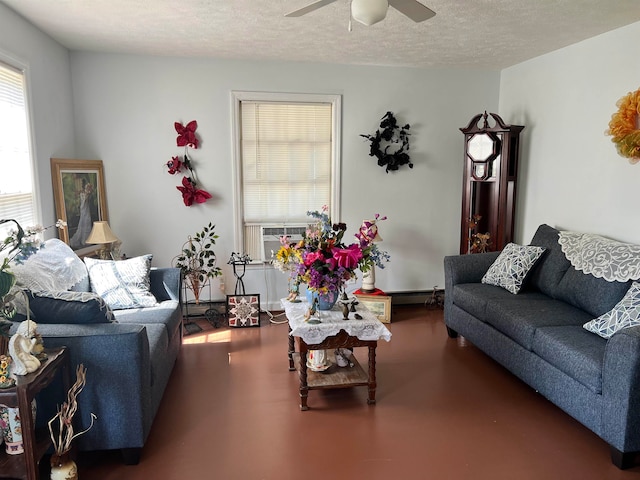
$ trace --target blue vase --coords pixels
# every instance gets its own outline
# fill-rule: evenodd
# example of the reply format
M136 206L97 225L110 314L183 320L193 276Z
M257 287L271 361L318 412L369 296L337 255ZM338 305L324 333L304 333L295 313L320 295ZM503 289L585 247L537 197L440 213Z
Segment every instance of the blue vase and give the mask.
M318 302L317 307L320 310L331 310L335 304L338 299L339 295L339 291L330 291L325 294L318 294L317 292L306 289L306 298L308 303L312 305L314 298L318 298Z

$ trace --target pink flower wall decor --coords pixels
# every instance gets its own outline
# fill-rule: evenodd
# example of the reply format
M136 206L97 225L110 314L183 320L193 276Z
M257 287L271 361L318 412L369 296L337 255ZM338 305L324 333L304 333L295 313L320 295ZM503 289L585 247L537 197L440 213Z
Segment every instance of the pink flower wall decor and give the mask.
M186 148L182 159L178 156L174 156L170 161L165 164L168 170L168 173L172 175L188 170L188 175L184 175L182 181L182 185L175 188L181 192L185 206L190 206L194 203L203 203L213 197L206 191L199 188L194 168L191 160L188 155L188 148L198 149L199 140L196 136L197 123L194 119L185 126L178 122L174 122L174 127L178 135L176 139L177 146Z

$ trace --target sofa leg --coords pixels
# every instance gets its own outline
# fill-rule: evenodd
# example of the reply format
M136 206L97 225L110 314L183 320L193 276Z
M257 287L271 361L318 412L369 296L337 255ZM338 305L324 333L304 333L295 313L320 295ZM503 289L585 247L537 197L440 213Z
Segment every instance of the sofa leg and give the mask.
M446 326L448 336L450 337L448 338L457 338L458 334L457 332L448 326Z
M627 469L634 465L634 458L636 452L622 452L617 449L613 447L610 447L611 451L611 455L612 463L616 466L621 469Z
M137 465L140 460L142 448L122 448L121 451L123 462L126 465Z

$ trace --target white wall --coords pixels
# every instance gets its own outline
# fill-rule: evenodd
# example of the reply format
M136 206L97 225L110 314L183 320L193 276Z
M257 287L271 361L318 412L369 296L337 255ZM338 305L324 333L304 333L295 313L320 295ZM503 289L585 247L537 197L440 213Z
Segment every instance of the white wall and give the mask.
M37 188L43 226L52 225L55 221L50 165L50 157L74 158L74 124L69 52L0 2L0 59L21 67L26 67L28 86L28 97L33 128L33 148L36 164ZM52 228L48 233L54 233Z
M233 231L232 154L230 122L230 91L236 90L341 94L343 98L342 219L349 227L347 234L353 234L362 220L380 212L390 218L379 226L384 240L380 247L390 252L392 260L386 269L377 272L376 286L386 291L428 290L435 285L443 286L442 260L445 254L457 253L459 242L462 154L462 135L459 130L477 113L496 110L498 102L499 72L489 71L383 68L312 64L169 58L107 54L72 53L71 58L78 157L104 160L111 228L123 241L123 249L129 256L149 252L154 254L154 265L167 265L180 250L185 239L211 220L220 236L216 250L219 264L225 264L234 246ZM182 152L175 144L174 121L187 122L196 118L203 146L192 153L200 183L214 198L203 205L186 208L176 188L181 178L168 175L164 163ZM394 112L400 122L411 124L411 157L416 167L386 174L368 154L368 143L358 135L373 132L388 109ZM260 269L248 271L244 279L248 293L260 292L272 302L284 295L285 277L283 273ZM234 279L225 265L226 292L233 293Z
M640 243L640 228L638 204L638 190L640 183L640 164L631 166L625 158L618 155L615 146L605 133L612 114L617 111L616 100L640 87L640 63L637 58L640 41L640 23L635 23L504 70L501 75L500 110L508 122L525 125L520 174L516 239L521 242L529 242L539 224L546 223L559 228L600 234L617 240Z

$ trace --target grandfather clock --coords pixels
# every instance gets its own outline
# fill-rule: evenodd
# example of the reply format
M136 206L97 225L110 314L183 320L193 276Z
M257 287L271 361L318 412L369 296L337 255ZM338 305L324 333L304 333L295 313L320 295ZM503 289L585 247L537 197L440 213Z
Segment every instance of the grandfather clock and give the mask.
M513 125L505 125L501 117L494 113L486 113L475 115L466 128L460 128L464 135L464 161L460 254L502 250L505 245L513 240L516 190L519 150L519 135L525 126ZM489 116L492 118L494 125L490 127Z

